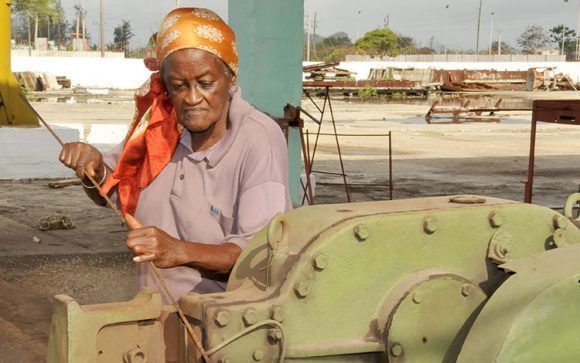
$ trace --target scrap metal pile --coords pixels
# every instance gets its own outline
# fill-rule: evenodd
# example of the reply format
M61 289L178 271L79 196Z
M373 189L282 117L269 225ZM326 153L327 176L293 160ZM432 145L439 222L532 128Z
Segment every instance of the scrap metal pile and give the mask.
M352 73L347 70L335 68L340 64L336 62L310 65L303 68L305 75L304 87L308 89L330 87L336 92L353 93L362 88L371 87L380 92L403 92L415 94L424 94L435 91L448 92L464 92L493 90L500 91L533 91L578 90L578 87L569 75L557 72L555 68L532 68L527 71L515 71L487 69L483 70L458 70L406 68L389 67L383 68L371 68L367 80L355 80Z

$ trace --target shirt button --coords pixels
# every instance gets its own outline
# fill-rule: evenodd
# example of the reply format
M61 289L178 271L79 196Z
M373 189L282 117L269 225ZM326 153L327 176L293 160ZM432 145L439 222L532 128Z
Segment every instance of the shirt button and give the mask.
M181 179L179 180L183 180L185 178L184 174L181 174L179 178Z

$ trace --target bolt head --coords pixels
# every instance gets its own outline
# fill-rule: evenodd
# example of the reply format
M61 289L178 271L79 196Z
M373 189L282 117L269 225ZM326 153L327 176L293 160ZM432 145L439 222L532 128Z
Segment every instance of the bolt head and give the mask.
M403 348L400 344L396 343L397 344L392 345L390 350L391 354L392 355L396 357L400 356L403 352Z
M253 353L253 359L256 361L261 361L263 358L264 357L264 353L260 350L255 350Z
M356 237L358 241L364 241L369 237L370 233L369 229L363 224L359 224L355 226L353 230Z
M491 226L495 228L497 228L504 224L505 222L505 217L499 212L492 212L489 217L489 221Z
M565 216L561 215L556 215L554 218L554 226L557 228L565 228L569 225L570 221Z
M421 293L419 292L415 292L412 297L412 299L415 304L419 304L421 303L423 298Z
M464 284L461 289L461 294L466 297L470 295L471 294L473 289L471 285L469 284Z
M218 311L215 317L215 321L217 325L223 327L227 325L230 321L230 315L227 311L223 310L222 311Z
M268 335L273 341L278 341L282 339L282 333L279 329L275 328L277 329L270 329Z
M328 264L328 259L325 255L321 254L319 254L313 259L314 266L317 270L321 270L325 269Z
M298 282L295 286L294 288L296 293L299 297L305 297L309 294L310 288L309 284L305 282Z
M562 228L559 228L555 230L553 236L553 240L555 244L557 247L561 247L566 244L566 230Z
M428 234L432 234L436 232L438 228L438 224L436 219L433 217L426 217L423 222L423 224L424 232Z
M221 363L231 363L231 359L229 357L225 357L221 359L218 361Z
M255 309L251 308L248 309L243 312L243 320L246 325L252 325L256 323L257 321L257 314Z
M274 306L271 310L271 318L279 322L282 322L284 318L284 316L282 308L279 306Z

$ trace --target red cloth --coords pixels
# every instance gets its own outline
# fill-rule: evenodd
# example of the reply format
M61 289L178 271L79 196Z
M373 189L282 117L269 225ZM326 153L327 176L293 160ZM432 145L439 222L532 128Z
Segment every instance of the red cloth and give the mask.
M150 80L150 89L148 93L142 96L135 95L136 111L135 120L131 126L126 138L124 148L114 172L107 177L101 189L104 194L108 194L114 186L118 186L118 194L122 212L134 215L141 190L150 184L160 173L170 161L179 142L180 134L174 109L169 99L165 98L165 90L159 73L154 73ZM150 118L147 126L144 131L134 135L140 121L149 108L151 106Z

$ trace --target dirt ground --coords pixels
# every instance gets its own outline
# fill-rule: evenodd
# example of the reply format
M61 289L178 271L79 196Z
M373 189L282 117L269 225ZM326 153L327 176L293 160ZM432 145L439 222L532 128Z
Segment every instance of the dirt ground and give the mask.
M39 362L44 360L53 296L60 293L71 295L84 304L126 300L135 294L133 264L123 246L124 229L109 210L92 205L78 186L51 190L46 179L30 181L0 181L0 362ZM500 114L501 119L473 119L458 123L445 119L435 119L432 124L426 124L423 117L434 99L393 100L383 103L365 103L343 100L338 97L332 103L338 134L382 134L392 131L393 183L395 199L471 193L522 201L527 167L531 113L526 111ZM580 128L543 124L538 131L535 191L535 203L558 208L569 194L578 191L580 183ZM118 91L105 97L90 99L78 97L70 104L70 94L40 95L33 104L50 123L84 123L86 135L92 123L125 123L132 118L131 93ZM338 136L349 184L387 184L388 167L387 138L371 136ZM572 99L580 98L577 94L560 92L547 94L508 94L476 95L471 104L491 105L500 96L522 108L529 108L533 97ZM316 203L338 203L346 200L341 177L317 173ZM314 160L314 170L340 173L335 136L321 136ZM42 232L37 229L38 219L49 213L63 213L71 216L76 229ZM349 191L353 201L388 199L388 188L384 186L351 185ZM311 153L318 125L307 120ZM322 124L322 133L333 133L332 121L326 116ZM317 109L305 99L304 108L314 115ZM458 102L455 95L444 102Z

